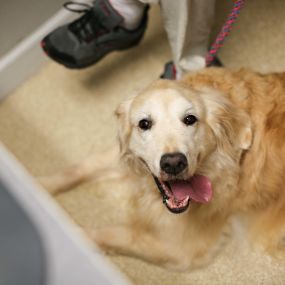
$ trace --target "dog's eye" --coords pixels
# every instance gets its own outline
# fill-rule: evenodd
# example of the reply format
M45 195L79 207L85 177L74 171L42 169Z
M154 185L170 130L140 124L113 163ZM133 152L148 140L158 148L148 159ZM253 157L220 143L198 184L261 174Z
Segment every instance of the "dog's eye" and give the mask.
M138 125L140 129L145 130L149 130L152 126L152 121L148 119L143 119L139 121Z
M197 123L198 118L193 115L186 115L188 116L184 117L183 122L185 125L193 125L196 121Z

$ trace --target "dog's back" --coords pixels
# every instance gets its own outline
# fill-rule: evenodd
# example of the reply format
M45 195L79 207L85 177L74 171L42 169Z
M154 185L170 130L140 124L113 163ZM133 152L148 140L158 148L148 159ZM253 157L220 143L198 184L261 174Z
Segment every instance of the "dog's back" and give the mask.
M281 247L284 247L285 237L285 146L285 73L278 73L263 75L245 70L233 72L222 69L209 69L198 73L190 75L184 78L183 82L189 86L199 89L208 86L220 90L233 102L248 113L252 119L253 136L253 140L251 148L245 152L241 162L240 191L235 204L235 209L244 215L252 239L261 241L268 250L278 252Z

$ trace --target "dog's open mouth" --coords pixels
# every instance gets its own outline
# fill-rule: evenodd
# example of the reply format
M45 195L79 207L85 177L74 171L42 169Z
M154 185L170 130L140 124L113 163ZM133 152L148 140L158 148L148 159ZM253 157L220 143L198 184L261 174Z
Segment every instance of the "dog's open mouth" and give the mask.
M179 180L163 181L155 176L154 179L156 183L163 198L163 201L168 209L173 213L181 213L187 210L191 201L199 203L206 203L210 201L212 197L212 188L211 183L208 177L201 175L193 175L190 179L186 180Z

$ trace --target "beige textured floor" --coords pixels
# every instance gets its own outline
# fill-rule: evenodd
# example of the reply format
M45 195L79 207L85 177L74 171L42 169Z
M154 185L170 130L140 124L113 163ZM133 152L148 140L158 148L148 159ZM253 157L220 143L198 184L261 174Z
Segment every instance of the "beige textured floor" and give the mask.
M79 71L71 71L53 63L48 64L36 75L17 90L0 105L0 138L34 176L51 173L83 158L94 149L98 151L115 142L116 127L113 111L121 100L136 92L158 77L165 62L170 59L170 53L160 20L158 7L152 7L150 24L145 39L137 48L124 52L111 54L94 67ZM212 264L206 268L189 273L173 273L133 258L115 257L110 258L137 284L144 285L152 284L156 285L215 284L285 284L285 261L275 261L234 241L232 241ZM220 57L226 66L231 68L248 67L258 71L267 72L285 70L285 0L248 0L239 22L220 53ZM57 200L78 224L92 226L106 225L123 219L127 212L126 206L119 197L126 195L122 186L115 191L116 181L102 185L90 183L80 187L73 191L59 196ZM227 1L218 1L221 10ZM221 15L218 22L222 21Z

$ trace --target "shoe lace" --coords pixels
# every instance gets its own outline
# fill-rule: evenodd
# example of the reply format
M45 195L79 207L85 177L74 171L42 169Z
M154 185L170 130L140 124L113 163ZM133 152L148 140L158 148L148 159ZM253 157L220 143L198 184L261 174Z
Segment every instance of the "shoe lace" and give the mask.
M83 41L88 42L92 41L96 36L100 35L105 32L105 30L95 18L92 19L92 13L92 9L93 7L85 3L82 3L73 1L69 1L65 3L64 2L63 7L69 11L81 14L83 13L85 14L73 22L68 25L70 26L68 26L70 30L79 40L81 42Z

